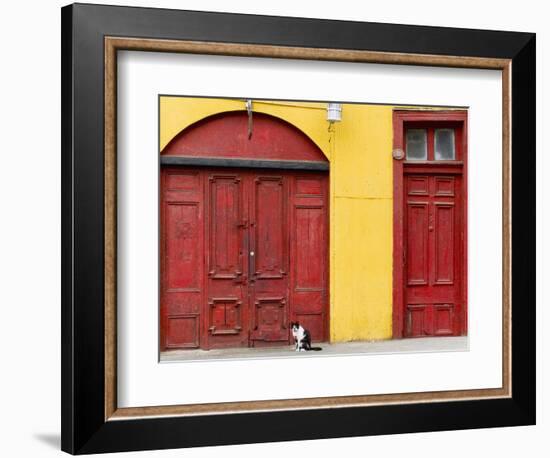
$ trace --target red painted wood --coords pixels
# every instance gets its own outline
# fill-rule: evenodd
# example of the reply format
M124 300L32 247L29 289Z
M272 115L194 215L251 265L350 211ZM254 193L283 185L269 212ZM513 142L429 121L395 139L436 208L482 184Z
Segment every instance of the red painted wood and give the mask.
M404 246L406 257L404 303L404 335L412 337L439 335L459 335L461 331L462 292L463 288L460 270L462 262L461 234L461 192L462 180L461 176L449 176L439 175L436 168L430 175L410 174L405 170Z
M252 136L248 138L248 115L246 111L235 111L215 115L204 119L188 127L175 137L163 150L161 154L166 155L204 157L242 158L255 159L280 160L328 161L322 152L312 140L292 125L281 119L261 113L253 113Z
M328 227L328 176L317 174L302 174L292 176L291 185L291 207L290 223L291 233L290 256L293 261L290 274L292 313L292 321L298 321L311 332L312 340L318 341L328 340L328 252L329 238Z
M393 304L392 325L394 338L403 337L403 295L404 291L403 284L403 271L405 260L403 242L403 160L393 159L393 256ZM393 144L394 150L405 151L403 125L403 117L406 115L394 110L393 115Z
M203 267L204 235L202 228L204 223L204 202L202 190L203 178L199 172L190 170L185 171L165 170L161 176L161 184L163 191L161 195L161 276L161 344L162 349L179 348L195 348L199 346L200 332L200 319L204 287L204 271Z
M216 348L230 346L246 346L248 342L248 291L243 287L249 274L247 270L246 259L247 246L243 234L248 216L247 199L247 184L246 175L237 171L221 170L208 173L202 171L206 185L205 190L207 206L206 245L206 260L207 295L203 310L203 337L202 344L203 348Z
M251 214L250 247L249 260L250 272L249 293L252 301L253 317L250 336L252 346L280 344L288 341L288 275L289 264L287 215L288 179L281 173L263 174L251 174L251 197L250 202Z
M394 148L404 149L405 132L408 127L428 129L428 161L406 161L394 160L394 292L393 327L394 337L412 337L446 335L461 335L467 332L467 316L466 207L466 112L423 112L395 111L394 116ZM456 161L434 161L433 131L437 127L451 127L455 129Z
M328 176L323 172L266 171L243 171L236 169L214 169L167 167L162 170L162 287L161 301L162 348L220 348L244 346L266 346L283 345L290 342L289 322L299 320L310 330L314 341L326 341L328 333Z
M289 321L298 319L310 330L314 341L326 341L328 334L328 173L318 172L163 166L161 172L161 348L214 348L281 345L290 342ZM314 143L295 127L277 118L257 113L253 113L253 134L248 138L248 117L246 112L230 112L208 118L193 125L182 132L165 148L162 154L261 159L326 161L325 156Z

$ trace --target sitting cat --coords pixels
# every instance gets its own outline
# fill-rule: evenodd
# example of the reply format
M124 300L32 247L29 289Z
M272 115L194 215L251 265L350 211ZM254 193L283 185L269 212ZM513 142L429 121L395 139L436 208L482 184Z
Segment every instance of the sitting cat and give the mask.
M320 347L311 347L311 333L302 326L301 326L299 322L291 322L290 325L291 329L295 342L295 351L320 351L323 349Z

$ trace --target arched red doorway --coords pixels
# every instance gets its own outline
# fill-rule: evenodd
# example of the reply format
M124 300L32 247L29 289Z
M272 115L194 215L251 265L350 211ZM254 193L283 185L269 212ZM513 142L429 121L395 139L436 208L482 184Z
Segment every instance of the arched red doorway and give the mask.
M298 320L311 331L314 340L324 341L328 335L328 162L322 151L301 131L284 120L254 112L251 121L246 111L216 114L191 125L175 137L161 152L161 346L163 350L179 348L219 348L241 346L275 346L290 343L288 322Z

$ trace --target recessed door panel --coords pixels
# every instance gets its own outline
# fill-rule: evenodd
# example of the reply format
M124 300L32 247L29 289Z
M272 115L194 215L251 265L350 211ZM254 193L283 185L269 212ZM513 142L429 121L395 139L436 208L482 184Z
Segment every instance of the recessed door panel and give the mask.
M257 345L261 342L265 344L272 343L283 342L288 340L287 310L287 299L283 296L271 297L263 295L257 295L254 301L254 326L251 335L254 344Z
M296 247L296 262L294 268L296 275L296 287L300 290L310 290L324 287L324 263L320 262L313 262L319 255L325 242L325 215L323 207L310 207L300 206L295 209L296 224L295 231L296 238L299 242Z
M242 274L240 247L241 238L238 229L243 214L242 189L241 177L236 175L222 176L209 176L210 193L209 206L210 223L209 242L209 270L208 275L212 278L220 279L227 278L235 278Z
M429 335L429 331L428 327L429 321L429 311L427 306L423 304L408 304L406 312L406 327L407 335L411 337L419 337Z
M407 285L426 285L428 282L429 260L428 244L429 236L429 207L427 202L423 202L409 201L407 207L407 217L406 221L407 225Z
M209 308L209 332L213 335L238 335L242 330L242 301L241 301L234 297L229 297L227 298L213 298L208 302Z
M169 223L166 234L166 251L167 273L166 286L169 291L173 292L186 289L199 289L199 284L200 272L197 271L196 266L201 255L197 241L198 235L198 224L199 212L198 203L167 203L165 209Z
M254 178L255 204L254 208L255 248L252 263L256 279L281 278L286 275L288 254L287 241L286 203L288 190L282 176L261 176Z
M434 283L440 285L446 284L452 286L454 277L454 254L455 248L454 240L455 226L454 203L450 202L449 203L435 202L433 209L435 215L434 220L434 229L435 233L434 248Z

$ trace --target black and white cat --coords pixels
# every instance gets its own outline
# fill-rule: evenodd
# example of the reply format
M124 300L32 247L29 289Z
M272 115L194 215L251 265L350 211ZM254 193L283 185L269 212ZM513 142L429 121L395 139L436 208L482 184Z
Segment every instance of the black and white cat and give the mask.
M293 337L295 341L295 351L320 351L323 349L320 347L311 347L311 335L309 331L302 326L301 326L299 322L291 322L290 324Z

